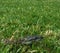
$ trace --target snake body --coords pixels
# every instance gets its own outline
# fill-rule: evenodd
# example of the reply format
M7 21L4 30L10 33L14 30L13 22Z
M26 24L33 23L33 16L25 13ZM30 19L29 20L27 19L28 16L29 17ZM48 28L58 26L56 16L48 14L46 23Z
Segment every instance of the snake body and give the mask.
M13 39L12 40L6 39L5 42L7 44L31 44L32 42L36 42L42 40L44 38L41 36L29 36L22 38L18 38L17 40Z
M20 39L16 42L23 44L31 44L32 42L36 42L42 40L44 38L41 36L28 36L22 39Z

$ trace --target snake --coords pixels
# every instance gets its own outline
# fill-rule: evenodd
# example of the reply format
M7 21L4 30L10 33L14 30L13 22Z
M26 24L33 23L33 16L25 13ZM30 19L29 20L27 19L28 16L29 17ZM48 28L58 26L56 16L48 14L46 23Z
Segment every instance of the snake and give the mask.
M11 39L12 38L8 39L10 38L4 40L4 43L7 44L32 44L32 42L36 42L40 41L45 37L42 36L35 35L31 36L27 36L22 38L15 39L13 38Z

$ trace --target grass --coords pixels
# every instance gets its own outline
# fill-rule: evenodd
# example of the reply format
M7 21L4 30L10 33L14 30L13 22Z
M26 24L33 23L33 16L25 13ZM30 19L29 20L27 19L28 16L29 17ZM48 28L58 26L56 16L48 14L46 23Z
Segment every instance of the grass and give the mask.
M34 53L32 52L39 53L60 53L60 1L58 0L52 0L54 1L50 0L0 0L0 53ZM7 45L5 46L2 42L3 39L10 38L12 36L13 36L18 39L18 37L22 37L27 36L30 35L41 35L45 37L43 41L40 42L42 43L35 45L34 42L31 46L23 45L24 46L18 45L19 46L15 45Z

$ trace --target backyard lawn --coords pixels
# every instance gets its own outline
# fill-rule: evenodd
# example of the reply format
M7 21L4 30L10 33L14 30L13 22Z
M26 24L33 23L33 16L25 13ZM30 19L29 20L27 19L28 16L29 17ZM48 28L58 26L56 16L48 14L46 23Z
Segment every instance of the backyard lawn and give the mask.
M60 0L0 0L0 53L60 53ZM40 41L38 42L40 43L32 43L32 45L28 45L14 44L5 44L6 42L4 44L5 39L7 39L7 40L12 38L13 41L13 37L17 40L19 37L22 38L29 36L37 36L37 35L45 37Z

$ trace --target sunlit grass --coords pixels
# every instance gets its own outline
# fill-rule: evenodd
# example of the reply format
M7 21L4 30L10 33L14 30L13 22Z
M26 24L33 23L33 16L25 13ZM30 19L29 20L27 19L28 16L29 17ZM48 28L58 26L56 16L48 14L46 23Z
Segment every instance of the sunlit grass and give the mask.
M52 0L54 1L50 0L0 0L0 53L34 53L32 52L41 53L45 53L43 52L48 53L60 53L60 35L59 37L60 33L60 1L58 0ZM9 38L11 38L13 35L17 40L19 36L20 37L30 36L31 35L40 35L44 36L44 39L40 42L42 43L36 44L33 43L32 45L21 45L23 46L19 45L6 45L6 46L2 43L4 39Z

